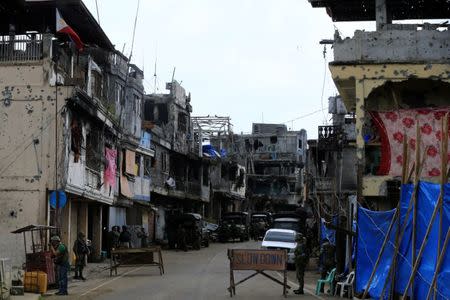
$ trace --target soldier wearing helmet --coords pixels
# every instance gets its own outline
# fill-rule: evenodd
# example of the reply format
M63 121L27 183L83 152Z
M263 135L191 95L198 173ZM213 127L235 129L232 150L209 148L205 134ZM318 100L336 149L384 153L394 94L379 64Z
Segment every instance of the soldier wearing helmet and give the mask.
M299 288L293 292L296 294L304 294L303 288L304 286L304 273L309 260L309 256L307 248L307 243L306 239L302 234L298 234L296 238L297 245L294 252L295 254L294 263L295 261L296 276L299 284Z

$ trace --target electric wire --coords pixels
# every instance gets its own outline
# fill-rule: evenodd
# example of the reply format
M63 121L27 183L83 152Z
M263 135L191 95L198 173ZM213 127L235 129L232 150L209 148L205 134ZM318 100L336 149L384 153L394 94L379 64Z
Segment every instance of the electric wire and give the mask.
M324 124L327 124L326 116L324 112L324 104L323 99L325 86L326 78L326 69L327 65L326 52L326 45L324 45L323 55L324 61L324 66L323 79L321 97L321 104L323 116L323 120Z
M97 17L97 21L100 26L100 24L99 12L97 0L95 0L96 9Z
M14 153L15 155L9 163L8 162L0 168L0 177L4 174L13 163L17 161L17 160L29 147L35 143L35 141L34 136L35 136L40 132L41 132L45 131L56 118L57 114L58 116L66 106L63 106L57 113L54 117L53 114L47 121L47 123L41 128L39 128L29 136L23 139L23 141L9 154L5 157L0 160L3 162L9 160ZM30 139L31 137L31 141L27 144L25 144L28 139Z

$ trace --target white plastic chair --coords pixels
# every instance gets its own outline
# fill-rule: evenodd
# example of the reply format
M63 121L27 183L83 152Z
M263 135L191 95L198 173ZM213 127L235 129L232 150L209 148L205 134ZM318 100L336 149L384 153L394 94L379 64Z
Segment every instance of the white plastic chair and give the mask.
M348 290L348 297L351 298L353 297L353 285L355 277L355 274L353 270L347 277L345 281L337 283L335 291L335 295L337 295L338 290L340 290L340 297L343 298L345 292L345 288L349 289Z

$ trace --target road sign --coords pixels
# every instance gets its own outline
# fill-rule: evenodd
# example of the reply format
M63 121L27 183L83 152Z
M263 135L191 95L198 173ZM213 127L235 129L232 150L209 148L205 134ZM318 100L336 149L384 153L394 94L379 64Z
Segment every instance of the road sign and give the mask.
M283 295L286 296L287 290L291 287L287 285L287 254L286 250L274 250L252 249L228 249L228 257L230 261L230 287L228 288L231 297L236 294L235 289L236 286L253 277L258 274L262 275L283 286ZM236 283L234 280L234 271L238 270L252 270L256 272ZM284 279L283 282L264 272L265 271L282 271L284 275Z

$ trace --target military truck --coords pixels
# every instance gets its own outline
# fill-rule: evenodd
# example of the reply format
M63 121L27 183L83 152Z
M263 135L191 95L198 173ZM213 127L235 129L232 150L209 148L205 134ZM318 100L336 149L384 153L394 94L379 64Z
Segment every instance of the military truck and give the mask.
M307 214L300 210L295 211L281 212L273 214L273 223L272 228L279 229L289 229L294 230L299 233L306 235L306 222Z
M220 242L226 242L231 240L234 241L238 238L241 242L249 240L249 216L247 212L226 212L228 213L223 213L218 231L218 238Z
M209 231L203 227L203 222L204 222L202 217L200 214L192 213L185 213L181 214L170 216L168 221L167 228L169 247L172 249L176 248L186 250L190 247L199 251L202 245L208 248L209 244Z

